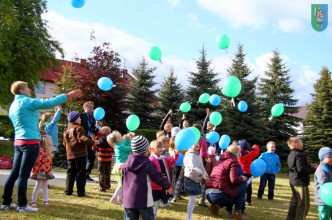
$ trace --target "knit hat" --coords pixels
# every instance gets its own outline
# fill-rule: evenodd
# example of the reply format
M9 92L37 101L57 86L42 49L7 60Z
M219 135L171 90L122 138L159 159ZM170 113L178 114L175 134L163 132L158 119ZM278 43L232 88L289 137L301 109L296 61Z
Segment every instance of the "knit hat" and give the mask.
M131 143L132 152L135 153L143 154L148 151L149 147L149 143L147 139L145 137L141 136L134 136L136 137L132 138Z
M79 112L75 111L73 111L69 113L67 117L68 121L70 122L74 122L80 117Z
M326 157L331 156L332 156L332 149L328 147L322 147L319 151L318 155L320 160L321 161L325 159Z
M211 146L209 147L208 148L208 155L215 155L216 149L215 147Z
M173 127L171 130L171 136L174 137L178 134L177 133L181 130L179 127Z
M240 151L240 147L239 149L238 145L233 144L231 145L227 148L227 151L231 153L235 156L239 156Z
M251 148L248 142L244 139L240 140L239 139L238 145L239 143L239 146L242 151L244 150L244 151L248 150L252 149Z

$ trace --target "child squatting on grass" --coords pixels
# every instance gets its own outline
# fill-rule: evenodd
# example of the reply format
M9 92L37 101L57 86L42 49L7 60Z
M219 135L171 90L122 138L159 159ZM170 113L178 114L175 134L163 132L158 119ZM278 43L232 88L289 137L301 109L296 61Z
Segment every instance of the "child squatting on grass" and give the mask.
M135 136L131 142L132 153L122 167L122 176L123 196L124 218L126 220L138 220L141 215L143 220L155 220L154 209L153 210L154 205L152 193L151 181L162 187L164 189L168 189L168 193L172 194L173 190L170 183L166 177L165 179L161 172L158 172L156 165L148 159L149 153L149 142L144 136Z
M314 195L316 204L318 205L318 211L319 219L322 220L330 220L332 217L332 207L329 206L324 204L320 197L319 192L320 187L325 183L332 182L332 149L328 147L322 147L319 151L318 155L321 162L320 163L316 170L314 179L315 181Z

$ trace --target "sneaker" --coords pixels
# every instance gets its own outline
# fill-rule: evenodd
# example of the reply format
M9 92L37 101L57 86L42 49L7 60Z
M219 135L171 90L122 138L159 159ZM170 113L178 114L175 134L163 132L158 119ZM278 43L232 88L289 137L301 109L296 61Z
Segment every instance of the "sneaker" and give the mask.
M220 205L214 204L213 204L208 207L212 215L218 215L220 207L218 206Z
M15 209L17 207L16 204L11 203L10 205L1 205L0 207L0 211L6 211L11 209Z
M158 206L163 208L164 207L171 207L173 206L169 203L162 203Z
M17 212L37 212L38 210L38 208L34 208L28 205L24 206L26 207L19 207L17 208Z
M31 207L37 208L35 207L37 207L37 203L33 202L32 204L31 202Z
M234 211L233 218L237 220L246 220L246 217L239 211Z
M249 202L245 202L246 206L251 206L251 203Z
M176 203L177 201L177 199L173 198L172 200L171 198L171 203Z

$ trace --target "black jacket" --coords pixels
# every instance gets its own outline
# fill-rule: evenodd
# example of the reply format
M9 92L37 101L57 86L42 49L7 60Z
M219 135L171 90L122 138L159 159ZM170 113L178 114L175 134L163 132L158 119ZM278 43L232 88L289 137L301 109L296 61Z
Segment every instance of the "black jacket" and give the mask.
M83 112L84 113L80 113L81 122L81 126L84 128L87 138L88 136L88 131L89 131L93 134L97 134L98 130L95 125L96 125L96 121L94 117L93 116L92 114L90 117L90 127L89 124L89 119L87 113Z
M291 185L296 186L308 186L310 183L310 174L315 172L315 169L313 168L308 164L304 154L302 150L294 149L293 149L288 156L287 161L287 162L289 169L289 180Z

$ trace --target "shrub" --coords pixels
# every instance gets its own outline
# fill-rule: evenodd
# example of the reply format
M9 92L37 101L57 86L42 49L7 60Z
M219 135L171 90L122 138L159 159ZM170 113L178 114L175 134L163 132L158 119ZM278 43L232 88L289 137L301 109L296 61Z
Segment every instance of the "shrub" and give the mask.
M0 136L2 136L8 138L14 139L14 129L12 124L8 116L6 115L0 115Z

